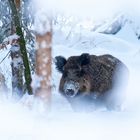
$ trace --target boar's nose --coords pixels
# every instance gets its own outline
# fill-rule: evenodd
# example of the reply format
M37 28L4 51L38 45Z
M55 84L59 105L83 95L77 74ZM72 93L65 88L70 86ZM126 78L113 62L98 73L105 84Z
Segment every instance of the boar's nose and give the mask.
M72 89L67 89L66 91L66 95L70 97L73 97L74 95L74 90Z

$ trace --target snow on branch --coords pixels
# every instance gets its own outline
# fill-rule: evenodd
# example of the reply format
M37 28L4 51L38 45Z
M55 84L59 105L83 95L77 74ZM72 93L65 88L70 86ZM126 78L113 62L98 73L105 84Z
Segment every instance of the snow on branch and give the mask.
M14 35L11 35L4 39L3 42L8 42L8 44L12 44L19 39L19 36L16 34L12 34Z
M20 37L16 34L12 34L14 35L11 35L5 38L3 41L0 45L0 49L3 49L7 47L7 45L10 45L8 44L12 45L16 45L19 38Z

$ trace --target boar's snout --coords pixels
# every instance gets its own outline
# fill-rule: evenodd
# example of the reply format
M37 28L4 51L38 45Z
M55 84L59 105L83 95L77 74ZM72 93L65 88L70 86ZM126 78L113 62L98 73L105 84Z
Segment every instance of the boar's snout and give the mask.
M79 88L79 83L74 81L66 81L64 85L64 92L67 97L75 97L77 95Z
M66 95L72 97L74 96L74 90L72 89L66 89Z

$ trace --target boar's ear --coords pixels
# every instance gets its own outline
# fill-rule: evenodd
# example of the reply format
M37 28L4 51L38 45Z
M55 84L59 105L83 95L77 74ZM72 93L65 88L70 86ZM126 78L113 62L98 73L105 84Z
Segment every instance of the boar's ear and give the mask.
M62 56L56 56L55 58L55 62L56 68L59 72L63 73L63 66L66 64L67 60Z
M81 54L81 55L78 60L78 62L79 62L81 66L86 65L90 63L90 55L88 53L85 53Z

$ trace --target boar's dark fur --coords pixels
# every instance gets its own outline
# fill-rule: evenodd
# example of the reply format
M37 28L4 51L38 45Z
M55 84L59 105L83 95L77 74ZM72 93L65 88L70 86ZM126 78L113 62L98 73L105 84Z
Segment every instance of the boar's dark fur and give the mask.
M95 55L89 55L88 53L84 53L79 56L72 56L67 59L67 61L64 57L60 56L58 56L57 55L55 65L56 63L56 69L63 74L60 81L59 88L60 93L66 97L74 109L75 109L79 108L79 104L86 103L82 106L87 109L87 105L88 106L92 104L95 106L100 103L106 106L109 110L115 109L119 109L121 108L123 93L121 93L122 89L123 88L118 88L119 86L118 85L125 87L128 80L127 78L128 76L128 70L126 66L120 60L113 56L108 54L104 55L97 56Z

